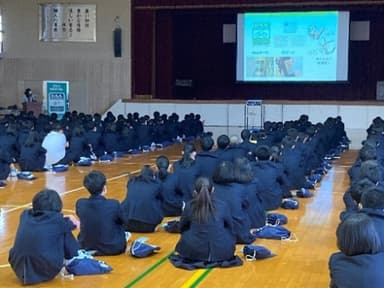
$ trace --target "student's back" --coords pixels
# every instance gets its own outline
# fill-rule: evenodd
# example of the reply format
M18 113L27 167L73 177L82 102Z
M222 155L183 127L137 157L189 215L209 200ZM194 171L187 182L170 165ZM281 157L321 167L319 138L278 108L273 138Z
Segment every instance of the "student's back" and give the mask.
M80 219L81 224L78 239L82 249L91 250L96 250L97 255L114 255L124 253L126 246L126 242L121 213L120 204L116 199L106 199L103 195L106 191L106 181L105 177L101 172L95 171L91 171L84 179L84 185L92 195L88 198L82 198L77 201L76 206L76 212Z

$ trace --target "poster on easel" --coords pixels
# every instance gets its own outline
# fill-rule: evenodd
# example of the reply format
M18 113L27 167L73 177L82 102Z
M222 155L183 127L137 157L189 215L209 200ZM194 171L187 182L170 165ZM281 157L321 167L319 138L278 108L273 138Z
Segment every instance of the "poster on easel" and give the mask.
M44 107L46 107L46 111L49 115L55 112L58 116L58 119L61 119L65 113L69 110L69 81L43 81L43 85Z

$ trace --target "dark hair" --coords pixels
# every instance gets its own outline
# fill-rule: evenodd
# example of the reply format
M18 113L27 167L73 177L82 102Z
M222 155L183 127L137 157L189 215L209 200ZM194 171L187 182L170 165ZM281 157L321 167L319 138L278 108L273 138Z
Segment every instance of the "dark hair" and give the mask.
M91 195L98 195L102 193L105 185L106 185L106 179L105 175L101 172L99 171L93 170L86 175L83 180L83 184L87 189Z
M195 189L193 193L193 198L190 203L192 212L193 219L199 223L207 223L210 218L214 217L215 209L214 203L211 195L213 191L213 183L209 178L205 177L198 177L195 182Z
M214 142L211 136L203 136L200 140L200 144L201 148L203 151L207 151L211 150L214 144Z
M384 209L384 192L383 188L375 187L373 187L363 192L361 196L361 203L364 209L365 208L380 209Z
M39 133L35 131L30 131L24 142L24 146L28 147L32 147L34 144L39 143L40 138L39 137Z
M351 197L358 203L360 203L362 194L367 190L373 187L375 187L375 185L373 182L366 178L363 178L357 182L352 184L350 191Z
M260 145L255 149L254 154L258 159L259 160L268 160L270 156L270 148L266 145Z
M254 177L254 175L250 162L247 158L243 157L239 157L241 158L236 158L234 161L234 177L236 182L241 183L247 183L251 182Z
M214 183L223 184L230 183L234 182L234 170L233 163L229 161L221 161L217 166L215 170L212 178L214 182Z
M156 165L159 171L158 172L158 176L160 180L162 180L164 179L168 176L169 160L166 156L162 155L156 159Z
M54 190L50 189L43 189L34 196L32 202L33 211L36 213L44 211L62 212L61 211L63 206L62 201L59 194Z
M367 145L365 146L363 146L359 152L359 157L361 160L362 161L373 160L377 159L377 153L376 148L371 147Z
M360 173L359 177L360 179L365 177L369 179L371 181L375 183L379 182L380 181L382 177L379 165L377 161L375 160L368 160L361 163Z
M354 213L349 216L342 222L339 225L336 232L337 240L337 245L341 252L348 256L351 256L363 254L374 254L379 252L381 248L381 243L380 238L375 228L373 221L369 217L369 216L363 213Z
M217 145L219 149L224 149L229 146L230 141L229 137L226 135L220 135L217 139Z
M154 172L149 165L144 165L140 172L140 175L135 178L136 180L140 180L146 182L150 182L154 180Z
M241 132L241 136L242 140L244 140L248 141L250 137L250 135L251 135L249 130L247 129L243 129Z
M190 167L194 164L195 160L191 157L191 154L196 151L195 147L193 143L186 143L184 146L182 159L180 161L181 166L185 168L189 168Z

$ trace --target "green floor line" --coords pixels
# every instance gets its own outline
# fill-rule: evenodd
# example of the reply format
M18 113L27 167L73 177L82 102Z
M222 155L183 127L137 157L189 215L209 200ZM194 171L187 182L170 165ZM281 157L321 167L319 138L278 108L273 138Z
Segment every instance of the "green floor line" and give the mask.
M174 252L171 252L171 253L167 255L154 264L148 269L138 276L125 286L125 288L129 288L132 287L138 282L154 270L168 259L168 257Z

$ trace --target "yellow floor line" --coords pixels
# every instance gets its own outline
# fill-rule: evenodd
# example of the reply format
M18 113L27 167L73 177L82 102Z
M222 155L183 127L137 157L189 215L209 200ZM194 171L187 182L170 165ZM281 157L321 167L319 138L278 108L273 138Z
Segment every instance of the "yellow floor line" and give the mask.
M206 269L200 269L192 275L182 286L179 287L182 288L187 288L191 287L192 284L200 277L205 273Z
M4 265L0 265L0 270L2 268L6 268L10 267L10 264L2 264Z

